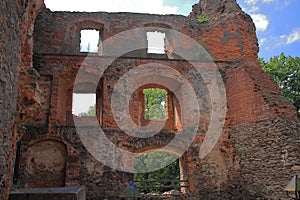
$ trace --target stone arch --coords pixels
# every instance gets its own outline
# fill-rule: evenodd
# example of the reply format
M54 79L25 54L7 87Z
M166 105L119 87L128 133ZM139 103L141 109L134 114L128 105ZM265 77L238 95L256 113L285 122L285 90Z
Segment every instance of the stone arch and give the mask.
M46 139L37 141L30 145L26 153L25 162L25 170L27 177L25 183L25 187L33 188L50 187L61 187L65 186L65 175L67 156L67 149L64 143L60 141L51 139Z

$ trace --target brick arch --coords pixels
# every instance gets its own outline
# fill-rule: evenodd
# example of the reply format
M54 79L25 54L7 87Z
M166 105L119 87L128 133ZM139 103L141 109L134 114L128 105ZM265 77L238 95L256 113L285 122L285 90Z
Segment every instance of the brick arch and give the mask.
M162 85L156 83L152 83L150 84L146 84L140 87L138 90L141 90L149 88L158 88L163 89L167 91L170 91L168 88Z
M172 29L172 26L168 24L164 23L148 23L143 25L145 26L143 27L148 28L154 28L152 27L161 28L168 29Z
M95 88L99 89L99 88L95 86L95 84L88 82L81 82L77 84L70 88L69 89L70 91L73 90L73 92L86 93L93 93L96 92L91 89Z
M61 187L65 186L65 180L67 157L67 148L65 144L61 139L57 139L51 138L50 139L44 138L45 139L40 139L31 143L28 148L26 153L24 167L26 174L25 183L25 187L35 188L46 187Z

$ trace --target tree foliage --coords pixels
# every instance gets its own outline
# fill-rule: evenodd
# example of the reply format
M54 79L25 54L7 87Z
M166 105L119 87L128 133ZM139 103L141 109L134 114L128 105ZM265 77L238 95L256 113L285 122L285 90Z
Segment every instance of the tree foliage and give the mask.
M86 112L79 113L79 116L95 116L96 114L96 105L92 106L90 106L88 111Z
M166 99L167 91L163 89L157 88L151 88L147 89L144 89L143 91L145 98L145 119L154 120L156 120L165 119L167 115L166 104Z
M271 75L280 88L281 88L283 96L290 100L294 105L296 108L298 112L298 117L300 117L300 58L298 57L285 56L284 53L281 53L280 56L275 56L271 58L269 62L267 62L263 59L260 59L260 61L264 71Z
M171 164L161 169L152 172L146 173L135 174L134 177L135 180L180 180L180 175L179 160L174 156L170 154L158 152L154 152L152 153L146 153L136 158L134 162L134 166L135 170L143 170L150 171L154 168L159 168L163 167L163 163L168 163L174 160ZM155 185L158 186L165 186L170 185L179 186L179 182L174 183L168 182L157 182L143 183L137 182L136 185L151 186ZM166 191L172 190L174 188L147 188L143 189L139 189L140 192L147 193L162 193ZM153 166L153 162L154 164L158 160L162 161L157 165L159 166Z

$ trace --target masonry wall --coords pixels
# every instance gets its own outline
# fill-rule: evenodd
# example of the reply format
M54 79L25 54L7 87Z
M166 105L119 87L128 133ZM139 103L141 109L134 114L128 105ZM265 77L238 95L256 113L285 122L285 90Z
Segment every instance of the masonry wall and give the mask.
M116 34L133 29L151 27L163 28L175 30L187 35L199 42L211 55L215 61L219 60L223 61L227 61L245 59L256 59L258 50L257 39L255 33L255 28L250 17L246 14L236 5L235 7L221 8L216 7L201 11L206 14L209 22L203 23L198 22L194 13L197 9L195 8L190 18L178 15L157 15L124 13L88 13L52 12L49 10L44 10L42 14L38 17L36 24L36 33L35 50L39 53L66 54L79 54L80 34L81 29L90 28L100 30L102 33L103 41ZM140 41L146 42L145 38L135 38L134 42ZM138 53L136 57L146 57L145 53ZM107 55L104 49L103 55ZM221 5L227 6L226 2ZM219 6L219 3L214 4Z
M33 31L33 21L34 21L39 9L43 6L43 0L37 0L35 1L1 1L0 17L1 25L1 38L0 42L1 52L1 90L0 97L1 117L0 124L1 128L0 135L1 146L0 151L1 166L0 193L0 198L3 199L8 198L8 194L12 183L12 175L14 171L14 165L17 142L17 134L20 123L20 116L24 116L24 113L20 112L21 109L24 105L18 101L18 93L21 93L31 87L28 82L20 83L23 78L30 73L30 63L32 59L31 55L33 44L31 35ZM26 65L28 66L27 70L23 70Z
M66 163L65 186L80 185L86 185L89 198L106 197L118 197L122 191L126 188L129 181L133 178L133 174L118 172L104 165L91 156L82 144L75 130L73 121L72 108L68 103L72 97L72 92L77 71L80 66L89 64L91 67L101 65L107 61L108 57L102 57L94 56L87 58L83 56L48 55L41 56L39 73L41 77L40 88L41 93L46 97L35 119L35 123L26 124L26 136L24 135L22 142L18 180L20 185L36 187L55 185L53 170L49 170L51 165L45 168L34 167L39 161L30 161L33 157L31 149L37 144L42 141L57 141L66 145L67 156ZM102 110L102 122L101 126L105 131L110 140L117 146L135 152L140 152L151 149L160 148L169 143L174 136L175 127L171 128L165 127L163 132L148 140L137 139L127 136L121 131L112 117L111 103L112 88L114 88L119 78L127 72L142 63L145 64L154 63L168 65L175 69L180 71L188 79L192 82L198 97L202 102L206 102L207 90L201 80L199 74L197 75L188 62L181 60L147 59L130 58L122 57L114 61L109 67L102 78L103 85L100 92L103 99ZM201 141L209 115L205 103L201 103L200 109L203 115L208 118L202 117L201 126L199 130L199 138L195 141ZM92 71L85 77L81 77L79 82L86 84L98 76ZM197 152L195 149L200 148L199 144L195 143L193 153L187 156L196 156ZM133 117L138 116L140 112L132 112ZM43 80L49 80L49 83L45 82L41 84ZM56 179L57 185L61 181ZM46 161L42 164L47 166ZM169 122L174 124L174 120ZM48 125L43 123L48 121ZM43 182L39 181L43 177ZM97 125L94 121L92 124Z
M18 16L17 3L15 2L8 5L8 1L0 1L0 66L0 112L1 110L0 119L0 199L5 199L6 190L8 187L8 180L10 176L9 171L9 158L12 153L12 134L14 130L13 126L15 118L17 101L16 103L17 93L17 83L18 79L17 72L17 67L20 63L20 56L17 54L20 50L20 29L18 25Z
M227 104L226 122L220 139L210 154L203 159L199 159L199 151L207 130L211 109L209 105L208 91L200 74L196 73L188 62L176 56L169 59L147 54L145 48L123 55L112 63L96 87L102 99L101 119L91 122L92 126L85 131L88 135L99 121L108 138L120 147L135 152L163 147L174 137L174 126L168 126L155 137L145 141L129 137L118 128L111 112L111 97L113 89L120 77L133 68L142 64L155 63L167 65L180 73L191 82L201 102L202 116L197 134L188 150L181 158L184 174L188 181L188 198L222 199L285 198L285 193L281 192L286 182L293 175L299 171L299 126L295 109L290 102L281 97L281 93L272 79L262 71L257 60L258 47L254 24L249 16L242 12L234 0L207 1L203 0L194 6L191 16L134 14L130 13L84 13L54 12L44 9L34 23L34 48L24 52L22 59L25 64L20 73L19 91L22 92L18 100L21 110L17 126L23 125L18 131L21 145L20 149L18 183L25 187L40 187L85 185L87 189L88 199L117 198L132 178L132 174L116 171L95 160L82 144L74 127L72 111L72 93L75 77L81 65L100 66L111 60L109 50L116 48L114 41L110 47L103 47L102 51L87 58L87 54L79 53L80 30L90 28L102 31L103 41L116 34L136 28L154 27L158 29L167 28L176 30L193 38L208 51L219 68L226 88ZM55 165L39 160L33 149L41 148L42 144L52 145L59 152L59 157L51 152L51 148L40 149L52 156L50 160L59 160ZM88 77L80 77L81 89L84 89L87 82L99 79L98 70L91 70ZM147 37L129 38L138 45L145 46ZM195 18L203 12L208 18L208 22L200 23ZM141 112L138 108L131 113L134 119L138 119ZM33 32L33 17L25 27ZM199 62L200 67L209 68L209 63ZM33 43L22 38L24 48L28 42L32 48ZM168 54L172 54L172 45L169 45ZM33 55L34 63L30 63Z
M235 163L239 166L233 174L234 180L236 183L240 184L244 191L243 196L247 198L264 198L268 199L277 198L286 198L283 188L291 178L291 176L299 173L300 160L299 159L299 136L300 128L299 123L293 121L275 118L245 125L237 126L232 129L231 135L235 145ZM271 193L267 191L274 191Z

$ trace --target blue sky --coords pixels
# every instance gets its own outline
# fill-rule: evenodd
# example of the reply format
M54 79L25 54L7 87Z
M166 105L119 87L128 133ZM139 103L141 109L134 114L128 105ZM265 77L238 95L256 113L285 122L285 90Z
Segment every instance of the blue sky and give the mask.
M251 15L255 22L257 29L257 35L259 42L260 49L259 56L264 58L267 60L275 55L279 55L282 51L287 55L296 56L300 57L300 0L238 0L238 2L245 12Z
M259 56L268 60L271 56L278 55L283 52L287 55L296 56L300 57L300 0L236 0L246 13L248 13L252 17L256 25L260 48ZM112 0L108 1L100 0L49 0L45 0L47 7L54 11L57 10L84 11L88 11L92 12L96 11L119 12L135 12L144 13L167 14L177 14L188 15L191 10L193 5L199 1L197 0L153 0L149 1L137 0Z

